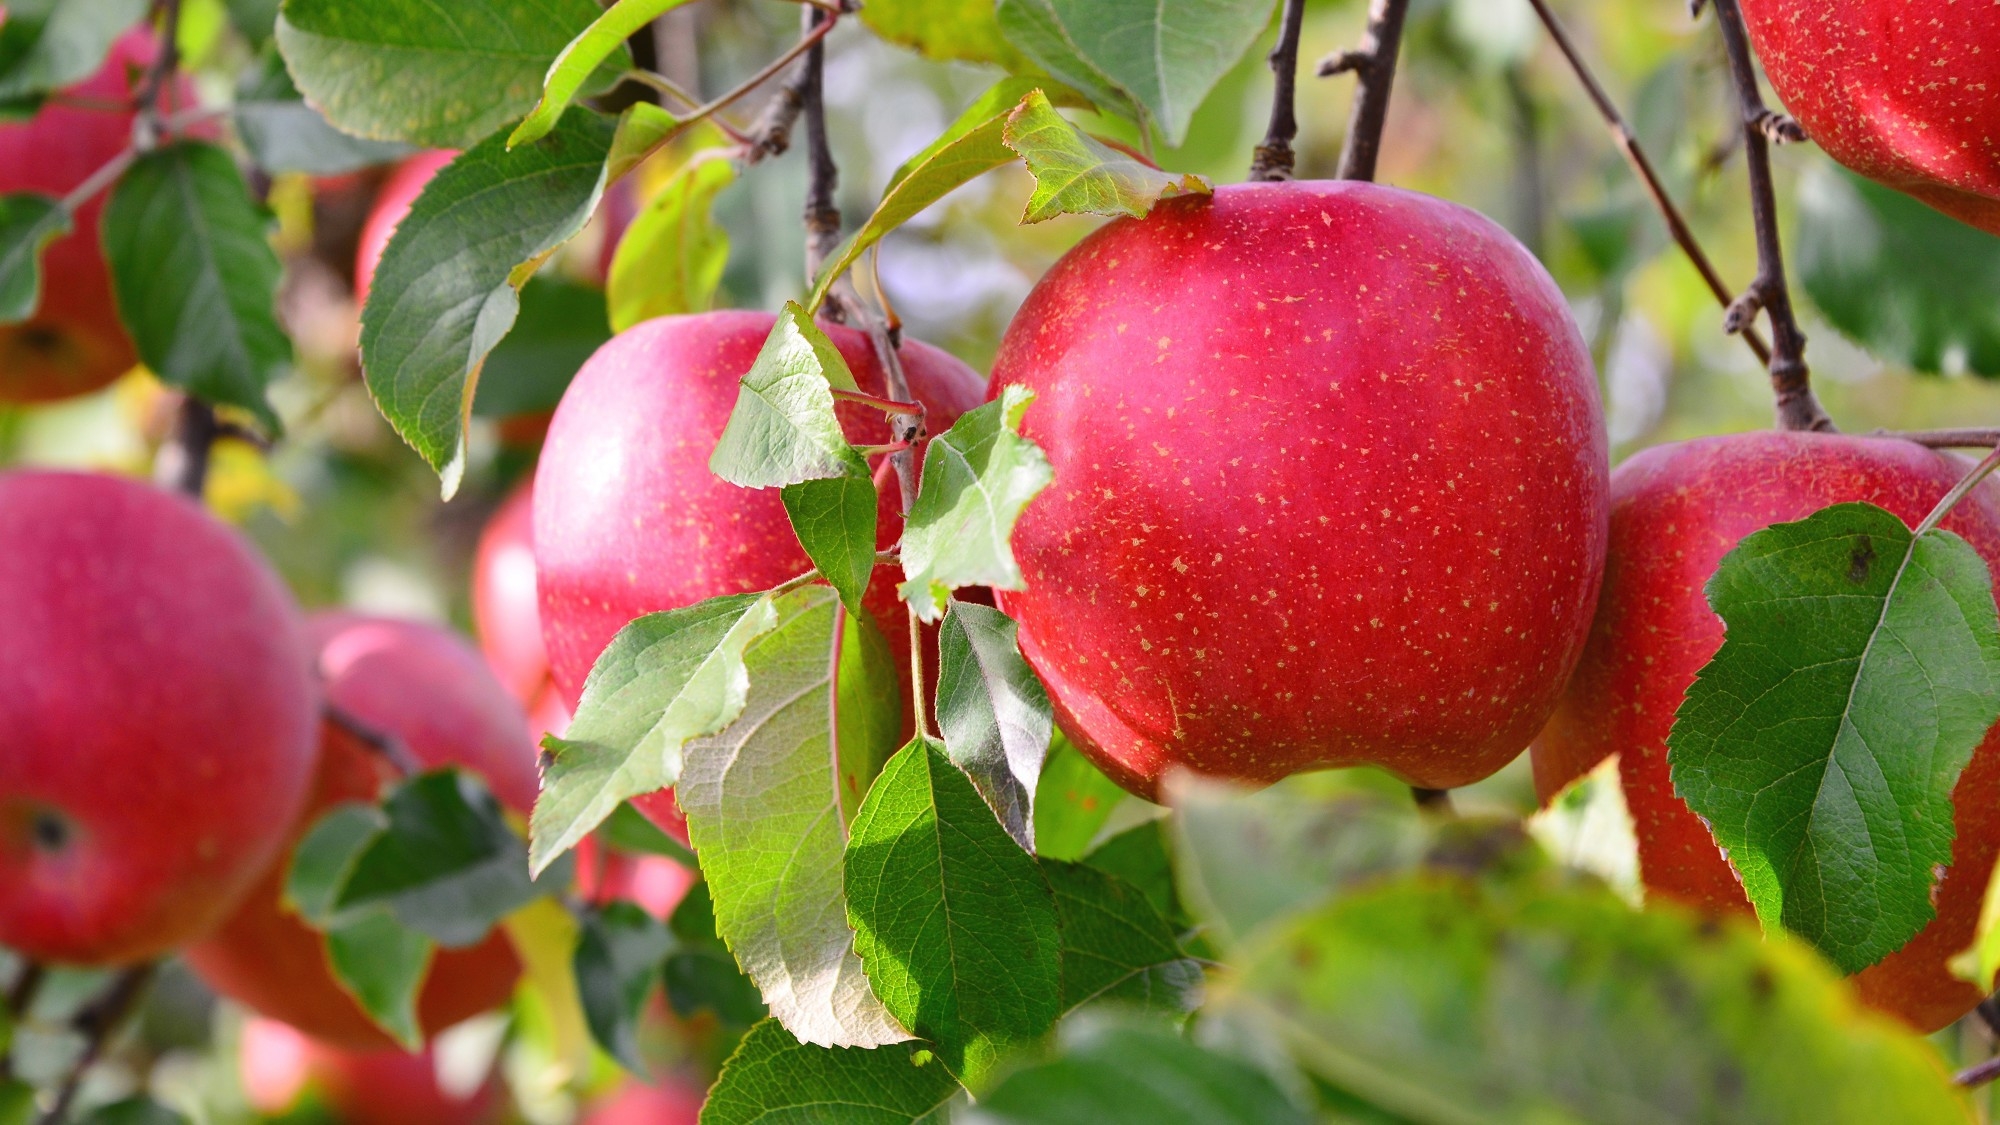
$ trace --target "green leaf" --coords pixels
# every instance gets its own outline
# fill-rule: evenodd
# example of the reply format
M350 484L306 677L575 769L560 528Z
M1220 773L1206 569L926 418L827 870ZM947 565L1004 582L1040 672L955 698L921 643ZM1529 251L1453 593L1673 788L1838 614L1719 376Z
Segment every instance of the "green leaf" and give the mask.
M604 1049L634 1073L643 1073L644 1065L639 1054L638 1025L644 1002L660 979L661 966L675 943L667 927L631 902L615 902L583 913L580 938L574 957L574 971L582 1005L593 1036Z
M337 899L364 850L388 828L388 817L378 806L350 801L336 806L318 819L293 850L284 891L285 903L315 928L325 929L334 921Z
M275 35L297 85L337 128L357 136L446 148L466 148L526 113L534 105L553 60L600 12L592 0L456 0L446 8L426 0L285 0ZM621 45L589 90L606 88L631 62ZM493 146L504 149L506 141L496 137Z
M629 59L625 41L663 14L687 2L683 0L617 0L562 49L548 69L541 98L508 139L509 148L544 137L598 69L609 59Z
M1007 835L968 778L954 766L937 743L919 736L888 762L856 815L846 853L845 883L856 948L878 997L899 1022L933 1043L945 1066L976 1092L991 1079L995 1068L1013 1051L1032 1046L1051 1028L1061 1010L1060 933L1055 899L1032 858Z
M51 242L69 232L72 224L69 216L56 199L25 193L0 196L0 324L19 322L33 315L41 299L41 254Z
M859 17L878 37L911 49L931 59L995 64L1013 73L1030 67L1028 60L1001 35L992 0L874 0L863 8Z
M745 664L745 647L779 625L779 615L769 595L745 594L710 599L691 607L647 615L624 626L598 658L587 679L574 718L564 737L547 736L543 743L554 756L544 771L543 787L531 817L531 865L537 873L579 842L627 799L673 786L681 773L685 743L722 729L741 715L751 682Z
M776 1121L816 1125L949 1125L949 1107L960 1088L944 1068L915 1045L887 1045L876 1049L832 1048L801 1043L774 1018L753 1026L724 1067L701 1112L699 1125L770 1125Z
M730 160L696 157L674 174L635 217L618 244L609 273L607 289L611 327L618 333L654 317L707 311L711 307L728 259L730 242L725 228L713 220L711 209L717 194L736 181L736 167Z
M1170 146L1182 145L1195 110L1265 29L1274 7L1272 0L1178 0L1173 4L1149 0L1003 0L999 8L1000 29L1019 47L1060 78L1090 93L1093 87L1112 86L1141 109L1140 121L1157 125Z
M723 1026L743 1031L765 1018L768 1013L754 982L744 975L716 931L712 900L706 882L698 882L687 892L669 920L678 947L663 966L666 990L670 1005L677 1014L687 1019L703 1011L711 1012Z
M1040 91L1030 94L1007 120L1003 142L1021 157L1038 183L1020 221L1033 224L1063 214L1143 217L1162 199L1191 194L1210 195L1213 189L1207 180L1191 172L1177 177L1089 137L1057 112Z
M1178 928L1183 928L1190 922L1177 890L1172 860L1168 819L1153 819L1119 833L1089 852L1083 862L1094 869L1116 876L1140 891L1163 918Z
M513 328L488 355L481 372L473 406L474 416L503 418L552 410L581 366L610 338L604 293L596 288L537 274L520 291L520 311Z
M282 265L268 242L269 214L253 201L232 157L215 145L180 141L141 156L117 183L102 215L102 238L120 315L146 365L162 380L214 403L238 406L255 413L269 430L278 430L278 420L266 399L266 387L289 369L293 349L277 319L276 300Z
M1953 788L1973 750L2000 714L2000 628L1986 565L1964 540L1938 529L1917 537L1893 514L1868 504L1843 504L1749 535L1723 560L1707 587L1708 601L1726 624L1725 642L1686 693L1669 736L1669 763L1676 792L1709 824L1767 929L1781 925L1806 938L1848 973L1858 971L1899 948L1935 915L1930 893L1938 870L1950 863Z
M79 1125L187 1125L188 1118L144 1095L136 1095L99 1107L77 1119Z
M995 9L996 23L1005 40L1026 54L1065 84L1083 93L1102 111L1137 122L1144 128L1143 111L1130 95L1079 53L1079 49L1045 0L1000 0Z
M776 487L846 475L865 479L871 475L864 459L845 439L834 411L833 389L858 390L852 373L834 345L795 301L786 303L751 369L742 376L737 402L710 459L711 470L721 479L748 488Z
M361 352L369 389L389 423L443 476L446 496L455 491L463 467L465 428L484 360L515 322L526 272L583 228L602 194L615 126L587 109L572 109L545 140L509 152L500 136L490 137L446 165L426 186L384 250L362 317Z
M1057 1058L1015 1071L969 1114L969 1125L1306 1125L1310 1119L1263 1072L1236 1058L1202 1049L1170 1029L1129 1019L1079 1021L1065 1026L1062 1050Z
M1094 1001L1107 1000L1160 1009L1179 1014L1193 1011L1201 1001L1203 974L1199 965L1182 954L1172 925L1138 888L1118 877L1088 865L1043 859L1038 863L1055 896L1061 935L1061 1007L1065 1012Z
M1010 834L1030 853L1035 849L1033 796L1049 749L1053 722L1051 705L1045 689L1019 653L1015 622L994 608L953 600L941 626L939 638L940 667L936 703L937 722L949 757L971 778Z
M1495 888L1432 874L1374 884L1283 922L1249 950L1222 1006L1284 1037L1297 1061L1323 1079L1413 1121L1463 1123L1497 1121L1662 1123L1696 1121L1845 1123L1963 1121L1966 1110L1929 1044L1861 1008L1850 990L1804 947L1781 938L1766 941L1742 922L1706 920L1672 906L1635 913L1601 886Z
M823 265L806 305L818 310L832 284L871 246L953 190L992 169L1012 162L1016 155L1001 139L1009 116L1038 85L1032 78L1005 78L989 89L931 144L904 163L894 172L874 213Z
M235 128L259 169L267 173L300 172L316 175L335 175L396 160L415 151L410 145L357 138L337 130L301 98L277 53L268 51L258 62L245 70L238 85L233 111Z
M260 47L269 41L274 33L277 18L281 4L279 0L223 0L231 22L240 33L255 46Z
M415 1004L437 946L431 939L402 925L386 911L377 909L340 921L324 933L328 963L338 984L353 997L367 1015L405 1047L414 1051L423 1044Z
M1116 808L1127 800L1129 795L1094 766L1057 728L1053 733L1051 748L1037 784L1034 814L1037 854L1045 858L1072 860L1083 857Z
M116 39L146 16L149 0L10 0L0 21L0 101L16 100L58 89L85 80L101 67Z
M1010 385L1002 389L999 398L964 414L947 432L929 443L924 458L919 494L909 514L900 552L906 579L899 591L925 621L937 621L953 588L982 584L1002 590L1019 590L1025 584L1011 549L1010 534L1023 509L1054 477L1042 450L1018 433L1021 419L1035 395L1023 386Z
M0 1125L30 1125L35 1120L38 1109L34 1087L16 1078L0 1078Z
M745 653L751 688L740 719L719 734L689 743L676 793L714 899L716 928L779 1020L796 1036L824 1046L878 1046L907 1038L872 993L853 948L841 873L847 821L897 739L900 695L886 645L865 615L850 614L838 639L839 675L833 675L837 597L826 587L808 586L778 603L780 623ZM837 740L829 728L837 716Z
M861 601L875 568L879 495L871 477L841 476L786 485L780 495L797 538L820 574L837 590L850 613L862 613Z
M600 835L606 844L620 851L666 857L691 870L698 871L699 866L692 852L685 846L662 830L628 803L619 805L602 824Z
M1884 358L1916 370L1936 374L1972 373L1990 378L2000 377L2000 304L1991 296L2000 290L2000 239L1942 214L1900 192L1828 165L1815 167L1799 187L1799 236L1793 240L1798 276L1812 302L1843 335Z

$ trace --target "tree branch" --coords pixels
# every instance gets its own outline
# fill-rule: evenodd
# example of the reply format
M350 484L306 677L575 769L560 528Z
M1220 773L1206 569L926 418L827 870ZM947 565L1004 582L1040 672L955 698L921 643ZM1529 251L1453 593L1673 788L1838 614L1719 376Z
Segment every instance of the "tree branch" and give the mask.
M75 1014L71 1028L85 1038L85 1047L61 1081L55 1101L40 1119L41 1125L57 1125L66 1119L86 1072L102 1058L111 1040L135 1011L155 976L158 963L149 962L122 972L105 992Z
M832 154L826 126L823 90L824 40L814 41L802 68L801 105L806 127L808 184L803 214L806 238L806 275L808 286L817 276L821 266L839 245L842 218L835 197L839 171ZM808 6L802 14L808 34L836 18L820 8ZM828 309L835 320L843 319L838 306Z
M1296 159L1292 144L1298 130L1295 108L1296 77L1304 0L1284 0L1278 40L1267 58L1274 75L1273 105L1265 139L1255 150L1249 174L1249 180L1270 182L1292 180Z
M148 70L134 98L138 119L134 134L140 149L149 149L157 144L162 130L159 102L162 95L170 89L180 61L177 34L181 11L181 0L160 0L161 26L158 55Z
M154 467L155 484L173 489L198 500L203 496L214 442L223 434L223 428L211 406L193 394L185 394L177 410L173 433L156 455Z
M329 700L323 703L322 711L325 721L383 759L401 776L410 777L423 772L423 765L397 736L374 726Z
M1316 72L1323 77L1352 71L1357 74L1358 85L1337 174L1340 179L1373 181L1397 63L1400 42L1410 0L1370 0L1368 25L1359 49L1340 52L1321 60Z
M1769 154L1772 138L1789 139L1797 128L1787 130L1763 104L1747 33L1736 0L1714 0L1715 14L1721 29L1733 81L1737 90L1759 258L1757 278L1728 308L1723 327L1734 334L1750 326L1760 309L1768 314L1772 338L1772 354L1768 366L1776 400L1777 425L1783 430L1832 431L1835 427L1810 390L1810 373L1804 358L1805 338L1798 326L1784 272Z

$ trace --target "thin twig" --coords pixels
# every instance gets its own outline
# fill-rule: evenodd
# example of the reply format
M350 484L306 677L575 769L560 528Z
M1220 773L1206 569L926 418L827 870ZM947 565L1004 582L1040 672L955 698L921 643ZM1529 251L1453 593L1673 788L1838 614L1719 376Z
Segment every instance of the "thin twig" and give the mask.
M1694 266L1713 295L1726 310L1734 299L1734 291L1726 284L1693 233L1679 207L1674 203L1639 140L1588 64L1546 0L1529 0L1606 124L1620 152L1638 177L1676 244ZM1754 327L1746 325L1740 335L1762 365L1768 367L1772 360L1771 349Z
M122 972L105 992L78 1012L72 1020L72 1029L85 1038L85 1046L60 1083L55 1101L40 1119L41 1125L56 1125L66 1119L86 1072L100 1060L114 1036L135 1011L156 974L157 962L150 962Z
M402 740L392 733L374 726L342 707L329 700L322 704L323 717L330 724L384 760L401 776L410 777L423 772L423 766Z
M867 394L863 392L838 388L831 388L831 394L837 400L854 402L874 407L889 413L920 413L924 410L920 403L898 401Z
M724 93L684 115L679 120L683 127L712 116L762 85L820 42L837 22L837 15L825 15L822 20L790 48L750 77ZM754 129L751 136L745 136L745 143L755 146L759 143ZM812 11L820 14L825 10L814 7ZM672 135L679 135L679 129Z
M791 75L766 105L750 132L747 152L744 158L745 165L753 165L767 159L781 155L789 149L792 130L804 106L805 71L801 68Z
M1737 333L1750 325L1760 310L1768 314L1773 351L1768 366L1776 400L1777 425L1784 430L1832 431L1835 427L1810 390L1810 373L1804 358L1805 338L1797 323L1785 277L1769 154L1770 139L1788 135L1762 101L1748 38L1736 0L1715 0L1714 4L1739 101L1759 260L1757 278L1729 307L1724 320L1725 331Z
M173 434L159 450L154 463L154 482L162 487L174 489L198 500L203 496L210 465L213 445L223 431L213 407L195 395L189 394L183 397L177 411Z
M1938 502L1922 522L1913 529L1913 536L1921 536L1934 528L1982 481L1996 469L2000 467L2000 446L1996 446L1985 458L1954 485Z
M1985 1085L2000 1077L2000 1056L1959 1071L1953 1078L1955 1084L1962 1087L1975 1087Z
M2000 430L1967 428L1918 431L1900 431L1876 430L1867 436L1896 438L1932 448L1989 448L2000 444Z
M691 112L699 111L703 104L698 98L665 75L655 71L635 67L625 72L624 77L677 100ZM753 137L717 111L711 111L708 116L712 123L735 143L745 145L753 144Z
M1267 58L1274 75L1273 105L1265 139L1255 150L1249 176L1251 181L1283 181L1292 179L1296 158L1292 145L1298 131L1295 104L1296 77L1304 0L1284 0L1278 40Z
M34 961L24 961L20 970L6 992L4 1003L6 1015L11 1022L18 1022L27 1014L47 977L45 965Z
M1374 180L1409 0L1370 0L1368 25L1361 45L1357 50L1340 52L1321 61L1317 71L1321 77L1352 71L1358 76L1357 89L1337 174L1341 180Z
M149 149L158 143L161 132L160 98L172 87L172 79L180 66L178 28L181 10L181 0L162 0L158 53L134 97L138 118L135 139L141 149Z
M1456 816L1456 810L1449 790L1412 786L1411 790L1413 801L1421 811L1440 816Z

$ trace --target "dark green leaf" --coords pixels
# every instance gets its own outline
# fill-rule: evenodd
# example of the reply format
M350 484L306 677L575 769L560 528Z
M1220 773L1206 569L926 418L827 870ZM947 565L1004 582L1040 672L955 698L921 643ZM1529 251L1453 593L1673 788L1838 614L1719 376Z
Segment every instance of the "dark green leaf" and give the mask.
M447 496L454 492L463 469L465 428L483 362L513 324L520 307L519 289L535 265L583 228L602 194L615 126L587 109L571 109L548 138L509 152L500 136L490 137L445 166L426 186L383 252L362 317L361 351L368 385L387 420L443 477Z
M861 600L875 568L879 494L871 477L844 475L787 485L781 489L781 497L796 536L817 570L839 593L850 614L862 612Z
M1789 243L1797 257L1798 276L1814 304L1841 333L1884 358L1923 372L1952 374L1965 371L1991 378L2000 376L2000 280L2000 239L1942 214L1900 192L1829 166L1816 168L1799 187L1799 237Z
M0 101L9 101L48 92L82 81L100 69L114 41L144 17L149 7L148 0L10 0L0 21Z
M38 1108L33 1087L16 1078L0 1079L0 1125L32 1125Z
M662 856L670 859L691 870L699 871L699 866L692 852L683 844L662 830L629 804L621 804L603 823L599 832L606 844L621 851Z
M801 1043L773 1018L753 1026L726 1065L701 1112L700 1125L765 1125L788 1121L818 1125L948 1125L950 1104L960 1088L944 1068L915 1045L888 1045L873 1049L822 1047Z
M1062 214L1144 217L1162 199L1191 194L1210 195L1214 189L1203 177L1190 173L1178 176L1160 170L1086 135L1061 116L1039 90L1029 95L1007 120L1004 135L1005 145L1021 156L1037 183L1020 221L1033 224Z
M422 1031L416 1015L416 1002L437 946L428 937L402 925L387 912L376 908L338 921L324 933L329 965L337 982L379 1026L406 1048L414 1050L422 1045Z
M579 841L628 799L673 786L682 772L683 747L690 739L722 729L742 713L750 683L744 660L746 645L776 627L780 618L769 595L746 594L711 599L687 608L646 615L625 626L599 656L585 684L575 716L564 737L548 736L543 743L552 753L531 819L532 867L538 873Z
M0 324L19 322L31 316L39 305L41 293L41 253L50 243L71 230L71 219L55 199L33 194L0 195Z
M1046 858L1072 860L1083 857L1114 810L1130 796L1095 767L1057 728L1053 733L1051 748L1036 788L1034 812L1037 854Z
M408 145L357 138L333 129L317 111L305 103L293 84L281 58L269 51L259 62L245 71L238 86L233 115L237 131L258 167L267 173L302 172L317 175L334 175L396 160L416 150Z
M1182 954L1173 927L1138 888L1115 876L1087 865L1043 859L1039 865L1055 896L1061 935L1061 1007L1066 1011L1094 1001L1109 1000L1185 1014L1200 1004L1204 976L1199 965Z
M845 475L865 479L871 475L863 457L846 441L834 411L832 389L857 390L852 373L834 345L799 304L789 301L776 319L773 329L751 369L742 376L737 402L710 459L711 470L721 479L749 488L775 487Z
M137 1095L95 1109L78 1119L78 1125L187 1125L187 1118L144 1095Z
M1168 1028L1126 1020L1085 1021L1065 1027L1063 1049L1057 1058L1017 1071L978 1104L969 1119L972 1125L1305 1125L1310 1120L1264 1073L1240 1060L1200 1048Z
M972 779L1011 835L1030 853L1035 849L1033 797L1049 748L1053 724L1052 709L1045 689L1021 656L1016 639L1016 624L1001 611L977 604L952 601L939 635L940 668L936 704L937 720L948 755Z
M1140 890L1159 913L1177 928L1184 928L1189 920L1176 888L1169 839L1169 821L1155 818L1119 833L1089 852L1083 862L1095 869L1116 876Z
M510 148L545 137L561 114L607 60L627 60L626 40L662 15L688 0L617 0L563 48L551 64L544 79L544 91L531 112L508 138Z
M223 0L231 22L240 33L254 45L262 46L272 37L282 0Z
M837 598L831 589L809 585L779 602L779 624L744 654L751 686L741 717L717 735L694 740L686 747L677 797L714 898L716 927L777 1018L795 1035L820 1045L875 1046L907 1039L873 994L854 950L841 879L847 820L897 739L900 694L885 643L865 615L850 615L839 639L839 676L832 675ZM829 727L837 714L837 741Z
M1009 384L996 399L962 415L948 431L929 443L924 459L919 494L911 510L902 541L901 556L906 579L899 591L924 620L937 621L952 589L980 584L1003 590L1021 590L1024 581L1011 549L1011 532L1024 507L1052 480L1052 471L1040 448L1019 434L1020 421L1035 395L1023 386Z
M530 110L539 96L545 74L564 47L600 15L592 0L455 0L447 9L425 0L286 0L276 28L277 40L298 86L337 128L361 137L447 148L467 148ZM591 88L601 89L631 62L621 45ZM494 147L505 149L505 137L494 137Z
M338 805L321 816L293 850L283 896L291 908L315 928L325 929L334 920L336 901L364 850L389 827L387 815L377 806L355 802Z
M480 376L472 413L478 416L504 418L553 410L580 367L610 338L605 297L600 289L538 274L521 289L519 315L512 329L489 354Z
M695 157L662 186L635 217L618 244L609 273L607 291L612 329L620 332L652 317L707 311L711 307L728 259L730 243L726 229L712 219L711 208L716 196L736 180L736 167L730 160Z
M102 217L102 238L121 317L146 365L165 382L186 389L207 401L250 409L273 431L279 424L265 397L266 388L289 368L293 350L275 314L281 265L268 241L269 215L253 201L233 159L223 149L204 143L180 141L139 157L113 190Z
M580 938L574 957L574 973L584 1013L593 1036L604 1049L634 1073L644 1073L637 1036L639 1018L645 1001L659 980L662 964L676 943L665 925L631 902L614 902L583 913Z
M1950 863L1954 786L1973 750L2000 714L2000 633L1989 574L1978 554L1958 536L1936 529L1916 538L1895 515L1869 504L1843 504L1749 535L1723 560L1707 587L1708 602L1726 623L1726 640L1689 689L1669 735L1669 760L1676 792L1709 824L1767 929L1782 925L1808 939L1848 972L1856 972L1901 947L1936 914L1930 897L1937 870Z
M1060 939L1055 900L1033 859L1008 836L971 782L946 757L941 746L920 736L889 761L856 815L846 853L845 885L856 947L877 996L902 1025L934 1043L945 1066L976 1092L1008 1054L1039 1042L1060 1015Z
M1131 96L1080 54L1078 48L1046 0L1001 0L994 9L995 23L1007 42L1025 53L1043 68L1069 86L1083 93L1100 110L1143 124L1143 111Z
M744 975L716 931L712 900L706 882L698 882L687 892L669 920L678 947L663 966L667 996L674 1011L685 1018L709 1010L726 1027L745 1030L769 1014L754 982Z

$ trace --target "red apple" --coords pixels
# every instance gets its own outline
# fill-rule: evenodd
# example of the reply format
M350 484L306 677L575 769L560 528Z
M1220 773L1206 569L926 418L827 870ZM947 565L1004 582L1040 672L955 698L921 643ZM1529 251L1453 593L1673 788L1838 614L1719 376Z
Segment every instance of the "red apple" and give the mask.
M136 352L117 315L109 274L100 250L99 221L108 190L87 201L75 214L71 233L51 243L44 254L40 305L28 320L0 327L0 402L30 402L60 399L101 388L137 363ZM0 192L34 192L62 198L132 143L133 112L49 103L27 121L0 124ZM63 91L72 98L127 103L157 51L152 32L140 27L117 39L102 67L88 79ZM173 105L193 105L193 87L182 80Z
M473 647L442 629L419 623L326 612L311 619L310 629L329 701L363 723L399 739L423 766L461 765L482 776L504 804L525 815L538 790L535 749L521 708L495 679ZM354 1049L383 1048L392 1042L339 986L327 968L323 939L281 905L288 854L213 937L188 951L188 961L216 991L331 1044ZM474 947L439 950L419 998L419 1020L427 1036L506 1001L521 970L509 940L498 929ZM377 799L387 779L382 758L329 721L324 729L317 780L306 813L295 821L294 833L301 836L326 810L343 801Z
M1749 31L1772 85L1815 143L1836 160L1867 177L1907 193L1964 222L2000 235L2000 15L1991 4L1957 0L1740 0Z
M508 496L486 526L476 550L471 587L471 605L477 636L491 666L516 699L535 709L549 683L549 662L543 642L536 592L536 575L533 548L532 481L525 481Z
M362 227L357 249L355 272L355 294L357 304L365 304L376 268L393 234L432 177L459 154L451 150L432 150L411 156L398 165L378 191L374 205Z
M651 1084L635 1080L628 1081L606 1100L591 1110L583 1120L583 1125L696 1125L707 1093L691 1082L678 1076L666 1076Z
M1600 603L1585 655L1557 712L1535 743L1533 758L1538 792L1546 799L1612 753L1620 752L1620 774L1638 836L1642 879L1650 890L1713 912L1751 911L1740 884L1706 827L1673 791L1667 760L1667 736L1686 689L1723 642L1724 624L1707 604L1704 587L1722 559L1744 536L1777 522L1797 521L1831 504L1866 500L1915 525L1966 470L1964 462L1900 440L1761 431L1648 448L1613 473L1609 556ZM1956 831L1951 863L1937 895L1938 917L1904 948L1856 977L1864 1000L1926 1031L1942 1027L1971 1009L1988 992L1953 978L1944 962L1971 943L1988 873L2000 852L2000 731L1983 742L1955 789ZM1955 510L1942 525L1967 539L1990 564L2000 561L2000 492L1984 486Z
M278 578L238 535L187 499L132 480L89 474L18 472L0 475L0 889L0 944L36 960L88 964L130 963L158 956L206 934L224 919L279 853L310 789L318 702L296 606Z
M534 539L544 636L557 685L574 701L597 654L628 621L647 613L685 606L713 596L766 589L811 568L774 489L748 491L714 477L708 460L735 404L740 377L750 369L776 319L771 313L733 311L655 318L607 342L581 369L559 406L537 470L534 507ZM901 351L912 392L927 405L930 433L940 433L983 395L980 377L948 354L913 340ZM906 654L908 632L890 568L881 568L866 600L893 647ZM883 377L863 334L832 325L829 334L866 392L883 394ZM879 411L844 402L837 406L850 441L872 445L889 441L887 422ZM880 543L893 543L900 533L900 508L890 483L882 491Z
M343 1125L489 1125L502 1119L504 1103L497 1075L489 1074L481 1085L465 1094L444 1090L433 1052L412 1053L394 1049L351 1051L309 1041L306 1058L308 1084Z
M631 855L610 850L595 837L586 837L576 851L577 892L585 901L599 905L615 901L632 901L658 920L666 920L699 877L694 871L668 858L655 855Z
M1589 357L1561 295L1536 260L1494 223L1455 204L1363 182L1236 185L1106 225L1061 259L1028 297L1002 341L992 385L1023 384L1037 392L1023 428L1050 456L1055 483L1026 510L1013 539L1027 589L999 596L1070 737L1116 781L1145 796L1172 767L1261 782L1317 767L1374 763L1421 787L1453 787L1487 777L1523 749L1549 713L1583 645L1595 599L1606 537L1606 441Z

